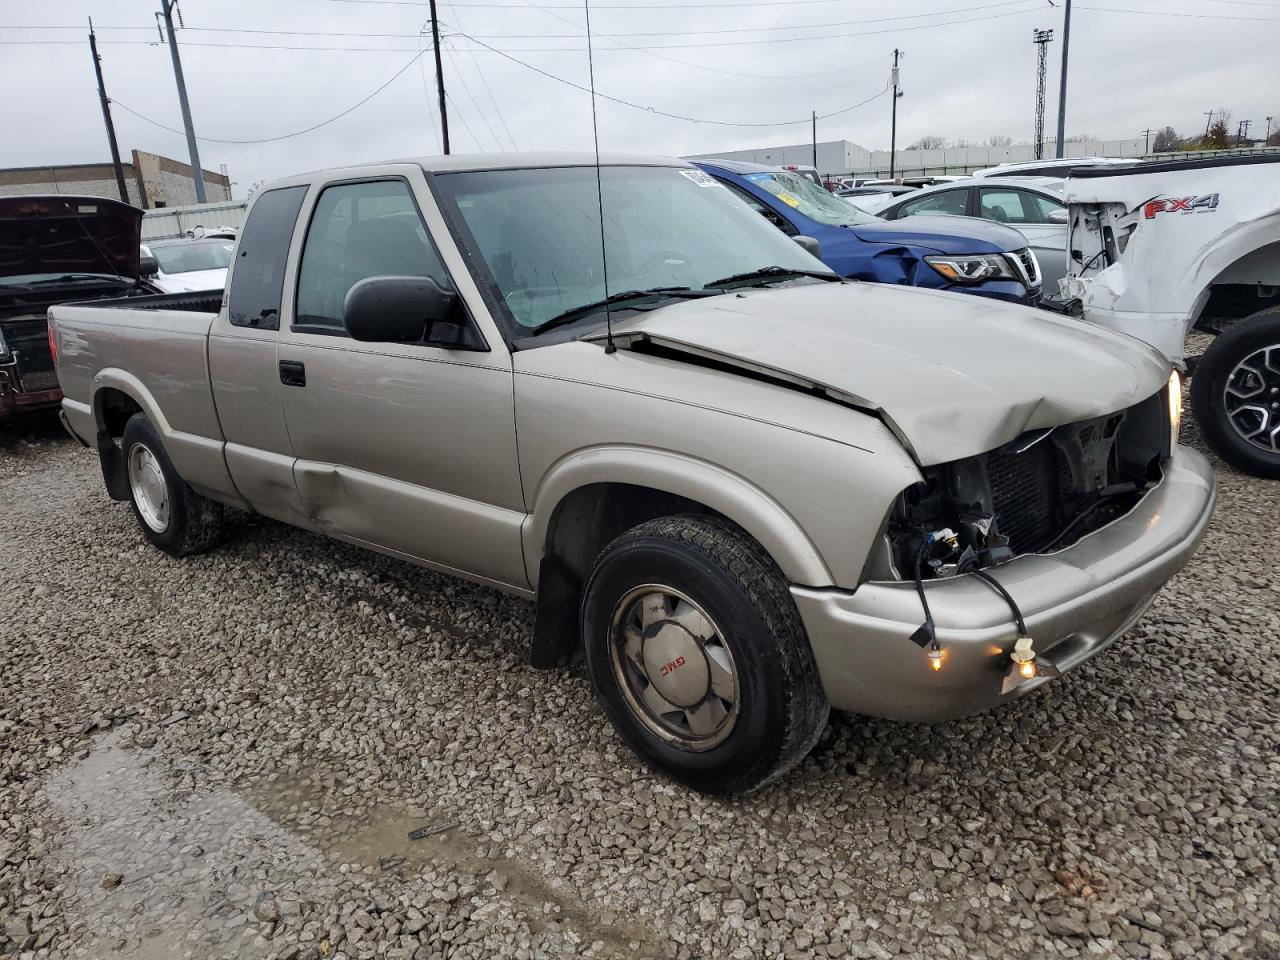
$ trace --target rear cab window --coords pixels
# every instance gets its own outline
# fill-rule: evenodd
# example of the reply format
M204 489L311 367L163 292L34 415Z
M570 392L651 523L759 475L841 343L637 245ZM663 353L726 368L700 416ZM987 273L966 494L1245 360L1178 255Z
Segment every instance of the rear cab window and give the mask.
M290 242L307 187L300 185L264 191L255 201L238 242L227 301L229 322L234 326L270 330L278 330L285 272L287 265Z

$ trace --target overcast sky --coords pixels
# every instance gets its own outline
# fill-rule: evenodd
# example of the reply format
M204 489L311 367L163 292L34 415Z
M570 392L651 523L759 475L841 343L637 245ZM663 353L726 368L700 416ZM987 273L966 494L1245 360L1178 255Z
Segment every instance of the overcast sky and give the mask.
M903 50L898 146L927 134L976 140L999 134L1027 143L1033 132L1035 50L1031 30L1052 27L1047 131L1055 130L1063 0L860 0L598 0L591 4L597 90L604 94L670 114L741 125L803 120L791 126L727 126L672 118L603 100L598 103L601 149L685 154L807 141L810 110L826 115L874 99L818 124L819 140L848 139L872 149L888 147L890 100L885 92L893 47ZM185 26L178 33L203 165L227 165L240 198L258 181L317 167L441 152L426 0L181 0ZM1067 132L1120 140L1171 123L1181 134L1204 130L1204 111L1226 105L1261 136L1268 112L1280 120L1280 0L1077 0L1073 15ZM154 20L160 0L0 0L0 167L104 161L109 158L86 37L87 17L93 16L122 153L138 148L186 160L184 136L155 127L124 108L180 131L181 120L167 45L161 45ZM589 77L581 4L568 0L440 0L453 152L591 148L590 96L531 68L586 86ZM385 83L387 88L345 116L311 132L270 143L232 144L215 140L262 140L302 131L353 106Z

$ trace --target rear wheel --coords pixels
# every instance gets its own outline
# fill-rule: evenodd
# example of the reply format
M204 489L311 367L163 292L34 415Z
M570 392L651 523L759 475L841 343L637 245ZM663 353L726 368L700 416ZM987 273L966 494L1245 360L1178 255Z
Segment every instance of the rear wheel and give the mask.
M649 521L623 534L601 552L585 590L581 617L588 669L601 705L620 734L643 759L679 780L708 793L731 794L754 790L785 772L807 754L825 725L828 707L803 627L781 572L759 545L727 522L700 516L676 516Z
M1191 400L1192 411L1208 445L1225 461L1238 469L1261 477L1280 479L1280 307L1273 307L1255 314L1239 322L1215 339L1203 355L1192 379Z
M175 556L184 556L206 550L221 538L224 523L223 506L198 494L177 474L162 445L158 433L143 413L133 414L126 424L121 442L124 465L129 486L131 506L143 534L153 545Z

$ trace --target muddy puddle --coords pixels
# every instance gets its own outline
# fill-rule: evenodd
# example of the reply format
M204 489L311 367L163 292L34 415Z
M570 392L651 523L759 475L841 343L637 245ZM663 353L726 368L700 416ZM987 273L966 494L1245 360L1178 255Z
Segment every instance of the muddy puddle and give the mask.
M55 855L65 869L65 907L75 940L94 956L164 960L225 958L264 960L292 943L319 947L321 957L335 951L320 934L308 944L299 935L304 922L317 923L349 902L411 891L419 874L431 873L437 888L443 875L450 904L484 893L471 921L499 911L527 925L532 934L584 944L603 940L607 955L664 956L645 930L619 924L616 917L551 886L535 871L473 838L456 814L428 806L361 808L358 795L335 773L278 774L238 789L194 790L190 774L171 765L158 750L136 749L119 730L100 736L87 756L55 774L45 787L46 797L61 823L61 844Z

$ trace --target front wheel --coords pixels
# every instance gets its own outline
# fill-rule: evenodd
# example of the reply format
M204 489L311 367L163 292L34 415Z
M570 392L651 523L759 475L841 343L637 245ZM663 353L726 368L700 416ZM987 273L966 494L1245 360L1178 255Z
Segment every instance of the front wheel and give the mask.
M1272 307L1244 319L1216 338L1203 355L1191 383L1191 408L1207 444L1223 460L1240 470L1265 478L1280 479L1280 307Z
M133 415L126 423L121 444L133 511L143 534L150 543L175 556L185 556L206 550L221 538L224 523L223 506L198 494L178 475L162 445L159 434L143 413Z
M800 618L781 572L760 546L727 522L700 516L674 516L649 521L621 535L600 554L586 587L581 614L588 670L598 698L617 731L642 758L674 778L706 793L740 794L761 787L800 761L816 742L828 716L828 706Z

